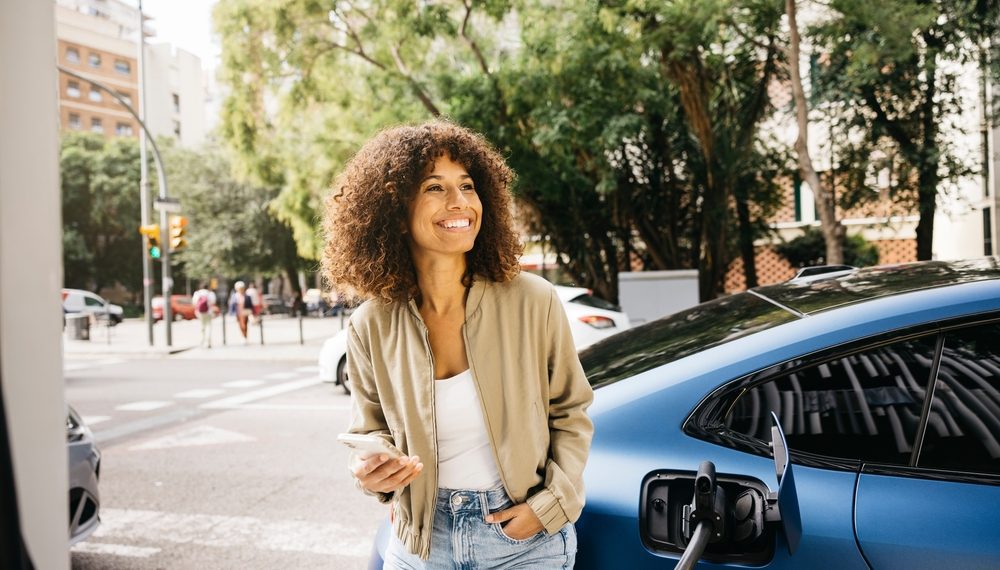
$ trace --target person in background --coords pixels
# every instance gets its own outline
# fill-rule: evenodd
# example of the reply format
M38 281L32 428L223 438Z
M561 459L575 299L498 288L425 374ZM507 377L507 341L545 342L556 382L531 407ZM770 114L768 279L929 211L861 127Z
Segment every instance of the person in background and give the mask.
M206 283L201 283L198 290L195 291L192 297L192 302L195 308L195 314L200 323L201 329L201 345L211 349L211 328L213 313L216 309L217 298L214 292L209 289Z
M349 433L376 435L401 449L401 458L352 456L350 468L359 488L391 506L393 532L385 553L385 568L427 569L462 568L572 568L576 553L576 521L584 505L583 473L594 428L586 410L594 397L576 353L566 314L551 283L520 271L518 259L522 249L512 218L511 172L499 154L479 135L446 121L387 129L365 144L347 164L326 204L324 268L327 281L345 293L369 299L352 313L348 327L347 369L353 398Z
M244 344L249 344L248 335L248 323L249 319L253 314L253 300L251 296L247 294L247 289L246 284L242 281L237 281L234 285L234 294L230 303L230 313L235 315L239 328L244 340Z
M258 320L262 311L262 296L260 295L253 282L252 282L247 286L246 295L249 296L252 301L252 311L253 321L255 324Z

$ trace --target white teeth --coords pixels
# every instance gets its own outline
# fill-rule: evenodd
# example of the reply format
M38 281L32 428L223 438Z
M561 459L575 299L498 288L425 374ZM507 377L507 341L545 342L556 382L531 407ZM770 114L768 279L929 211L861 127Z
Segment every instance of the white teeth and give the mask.
M445 228L458 228L467 227L470 225L470 221L467 219L459 219L457 220L448 220L441 223Z

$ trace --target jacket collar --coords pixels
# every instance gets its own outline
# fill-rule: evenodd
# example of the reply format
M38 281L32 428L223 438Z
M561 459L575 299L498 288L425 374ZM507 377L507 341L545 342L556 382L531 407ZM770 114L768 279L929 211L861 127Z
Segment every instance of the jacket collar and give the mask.
M479 275L473 275L473 282L468 294L466 301L465 312L466 322L470 321L472 318L478 314L478 310L482 301L489 283L487 279ZM408 311L423 325L423 320L421 316L415 299L411 298L407 303Z

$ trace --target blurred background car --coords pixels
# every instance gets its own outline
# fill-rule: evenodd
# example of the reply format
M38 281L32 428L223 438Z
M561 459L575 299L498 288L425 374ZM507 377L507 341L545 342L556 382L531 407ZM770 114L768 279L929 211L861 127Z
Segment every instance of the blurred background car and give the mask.
M100 321L109 321L112 326L121 322L123 318L123 307L110 303L98 295L87 290L63 288L61 293L64 314L88 314Z
M290 304L285 302L279 295L271 294L265 294L261 296L263 303L262 312L267 315L288 314L292 313Z
M87 427L75 409L67 405L67 416L66 423L69 475L69 529L70 545L83 541L93 533L99 525L100 499L98 484L100 475L101 457L91 430Z
M590 290L584 288L555 286L556 291L567 315L576 348L580 350L596 342L628 329L630 325L629 317L615 305L594 295ZM347 330L342 330L323 343L318 359L320 380L341 386L346 393L351 393L346 368Z
M192 320L196 318L194 305L191 296L176 294L171 296L171 308L173 320ZM164 311L164 302L162 296L154 296L151 300L152 313L154 322L162 320ZM217 306L215 311L218 312Z

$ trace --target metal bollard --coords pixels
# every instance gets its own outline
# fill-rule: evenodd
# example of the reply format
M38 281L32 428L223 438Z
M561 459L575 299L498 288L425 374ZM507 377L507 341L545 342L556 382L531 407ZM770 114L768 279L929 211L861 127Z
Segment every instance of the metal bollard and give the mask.
M301 313L300 313L298 317L299 332L300 340L300 345L304 345L303 324L303 317Z
M257 323L259 328L260 340L260 344L264 346L264 329L263 324L264 320L261 316L257 316Z
M222 312L221 316L222 330L222 338L223 346L227 345L226 344L226 313Z

